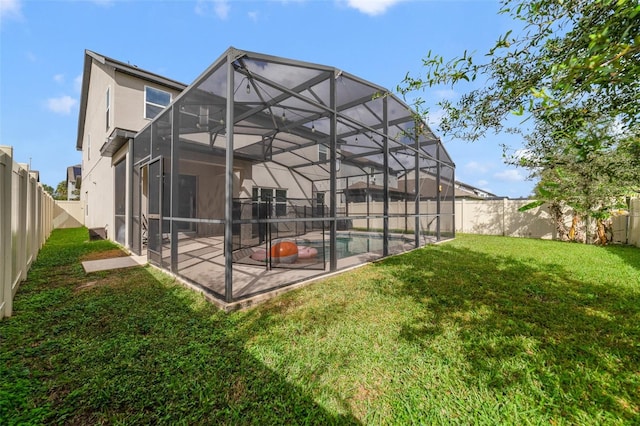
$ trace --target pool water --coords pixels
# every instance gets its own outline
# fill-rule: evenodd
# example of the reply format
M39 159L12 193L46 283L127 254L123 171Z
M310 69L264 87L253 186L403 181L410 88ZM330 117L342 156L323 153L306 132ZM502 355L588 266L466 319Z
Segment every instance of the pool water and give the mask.
M336 241L336 250L337 258L341 259L352 256L370 252L377 252L382 253L383 247L383 239L382 235L368 235L364 234L360 235L337 236ZM305 240L296 240L296 244L300 246L309 246L318 250L318 258L322 260L324 255L325 261L329 261L329 238L324 241ZM388 241L388 246L390 251L397 246L401 246L408 242L407 239L400 237L391 237Z

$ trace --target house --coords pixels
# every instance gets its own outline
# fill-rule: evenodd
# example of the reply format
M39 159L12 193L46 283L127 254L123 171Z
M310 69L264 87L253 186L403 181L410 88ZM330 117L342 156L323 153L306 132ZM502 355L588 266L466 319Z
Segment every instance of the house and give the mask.
M487 191L459 181L455 181L455 198L480 199L489 199L498 198L497 195Z
M80 192L82 176L82 166L80 164L76 165L67 167L67 176L66 180L67 190L67 200L78 200Z
M83 152L81 201L85 204L86 226L106 229L107 236L137 253L145 253L151 263L178 276L218 302L239 303L268 292L393 253L405 251L454 235L454 197L435 190L455 183L455 166L439 139L415 115L407 105L384 88L332 67L230 48L188 86L93 52L86 51L77 146ZM407 181L434 181L419 198L398 197L411 189ZM352 199L355 184L377 189L381 196Z
M128 140L147 124L183 90L186 85L91 51L85 50L84 65L76 147L82 154L82 171L80 199L84 207L86 227L104 229L107 236L125 246L129 246L131 242L126 231L127 185L126 161L131 161Z

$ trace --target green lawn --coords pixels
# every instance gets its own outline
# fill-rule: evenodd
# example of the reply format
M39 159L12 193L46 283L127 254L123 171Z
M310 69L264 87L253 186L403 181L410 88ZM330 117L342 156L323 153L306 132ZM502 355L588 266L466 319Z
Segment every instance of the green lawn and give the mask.
M0 321L0 424L34 423L73 424L451 424L640 424L640 248L600 247L526 239L461 235L456 240L387 259L289 293L247 311L225 314L151 267L85 274L78 260L114 248L108 241L87 242L87 230L55 230L16 296L14 317Z

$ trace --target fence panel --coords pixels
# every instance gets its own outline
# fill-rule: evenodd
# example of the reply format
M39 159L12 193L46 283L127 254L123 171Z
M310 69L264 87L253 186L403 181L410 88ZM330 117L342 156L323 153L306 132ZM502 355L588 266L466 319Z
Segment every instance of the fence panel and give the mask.
M54 201L38 181L35 173L29 172L27 165L16 163L13 158L13 148L0 145L0 319L12 315L13 309L13 300L20 284L27 276L28 269L36 258L38 253L53 229L53 211Z
M552 221L546 204L536 208L522 212L518 211L519 208L531 202L533 200L511 200L507 199L495 200L470 200L462 199L456 201L456 232L465 233L553 239L557 238L557 231ZM640 247L640 199L632 199L628 215L614 217L612 222L613 242L618 243L627 243ZM565 215L564 222L568 229L572 219L570 215Z

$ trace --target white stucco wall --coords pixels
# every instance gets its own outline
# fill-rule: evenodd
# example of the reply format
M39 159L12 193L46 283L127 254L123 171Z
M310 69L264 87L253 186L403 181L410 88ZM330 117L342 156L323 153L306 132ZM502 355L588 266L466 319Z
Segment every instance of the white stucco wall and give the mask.
M253 166L251 174L242 183L241 196L251 198L252 187L257 187L279 189L287 189L287 198L302 198L311 199L312 195L312 185L310 181L280 165L272 163L264 163L266 164Z
M113 99L113 91L114 83L113 76L114 72L107 67L94 61L92 65L90 85L88 91L84 133L83 138L82 167L83 173L81 195L81 201L84 208L84 224L89 228L104 227L113 229L113 183L111 167L111 158L101 157L100 148L106 141L109 130L106 125L106 88L111 87L111 98ZM113 104L112 102L111 121L113 123Z
M82 154L83 183L80 197L84 212L84 224L89 228L107 228L107 237L114 240L114 165L118 162L126 159L128 154L126 145L112 157L101 157L100 150L113 130L119 128L137 132L151 121L144 118L144 89L145 85L157 88L171 93L173 98L178 95L178 91L148 83L141 79L116 71L112 67L99 63L94 60L91 67L91 76L88 91ZM110 92L110 119L107 127L106 118L106 99L107 87ZM127 189L131 177L127 176Z

